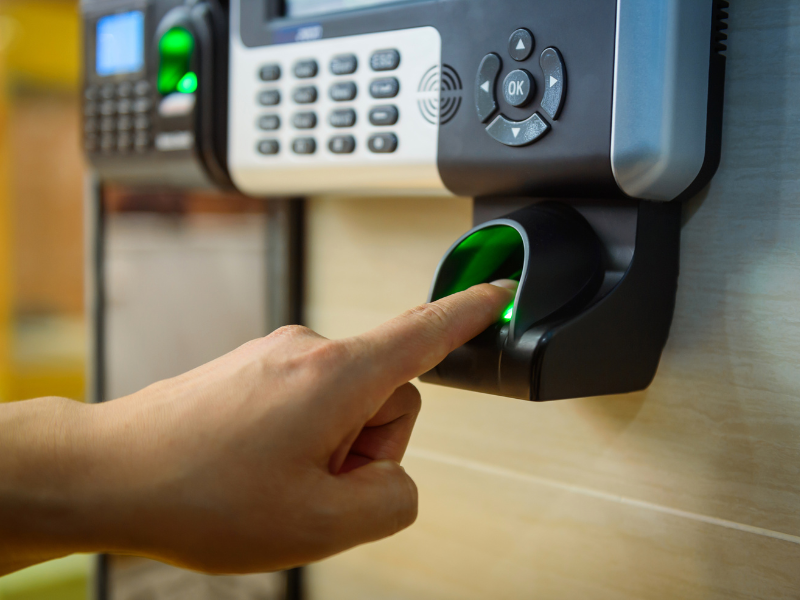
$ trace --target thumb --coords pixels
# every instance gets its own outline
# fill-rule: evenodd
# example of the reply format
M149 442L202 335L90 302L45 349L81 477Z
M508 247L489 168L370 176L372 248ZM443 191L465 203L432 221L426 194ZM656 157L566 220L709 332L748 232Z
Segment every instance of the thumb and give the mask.
M347 507L341 520L343 539L351 546L384 538L394 534L408 527L416 520L418 509L418 494L416 485L399 464L390 460L381 460L371 462L346 474L336 477L340 492L340 497Z

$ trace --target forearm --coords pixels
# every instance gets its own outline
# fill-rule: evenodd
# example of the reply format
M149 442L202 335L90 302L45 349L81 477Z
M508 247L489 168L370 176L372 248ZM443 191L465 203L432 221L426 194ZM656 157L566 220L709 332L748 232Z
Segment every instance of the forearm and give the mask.
M87 501L86 482L90 479L92 438L97 435L93 423L93 407L60 398L44 398L0 405L0 575L42 561L76 552L95 550L98 540L93 540L91 506Z

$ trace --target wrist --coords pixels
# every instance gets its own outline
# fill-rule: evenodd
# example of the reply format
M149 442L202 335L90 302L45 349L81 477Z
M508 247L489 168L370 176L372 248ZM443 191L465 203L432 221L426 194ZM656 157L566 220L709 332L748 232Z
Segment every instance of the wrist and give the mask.
M91 521L86 519L85 468L90 456L94 434L93 407L61 398L43 398L0 406L0 413L0 494L0 569L9 570L75 552L93 551Z

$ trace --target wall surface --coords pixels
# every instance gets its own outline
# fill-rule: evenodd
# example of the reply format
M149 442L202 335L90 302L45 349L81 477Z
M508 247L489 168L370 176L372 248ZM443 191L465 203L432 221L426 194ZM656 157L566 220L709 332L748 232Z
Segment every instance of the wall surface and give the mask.
M642 393L539 405L422 385L423 409L405 464L420 488L420 516L415 526L390 539L350 551L308 569L312 600L544 598L638 599L651 598L800 598L800 4L794 0L734 0L731 10L722 166L710 187L686 207L680 286L672 331L654 384ZM330 338L356 334L424 300L435 267L444 250L471 225L470 201L461 199L347 200L321 198L310 205L308 324Z

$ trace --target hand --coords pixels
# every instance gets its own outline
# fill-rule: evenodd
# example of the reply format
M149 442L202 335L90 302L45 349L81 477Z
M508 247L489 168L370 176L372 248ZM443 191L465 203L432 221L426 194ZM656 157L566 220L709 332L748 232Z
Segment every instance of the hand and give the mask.
M13 502L20 491L0 484L0 541L0 569L18 568L21 555L29 562L77 551L103 551L142 555L192 569L220 573L267 572L311 562L360 544L386 537L412 524L417 515L417 489L400 464L422 401L410 380L437 365L448 353L494 323L513 297L505 281L494 285L481 285L410 311L361 336L332 342L303 327L286 327L181 376L155 384L131 396L100 405L83 405L54 398L17 404L34 404L42 416L58 410L58 421L49 420L51 428L34 427L51 451L35 452L26 467L40 469L35 482L26 485L28 503ZM26 479L25 459L7 467L0 457L0 480ZM17 518L9 521L8 506L17 506ZM16 551L16 563L7 556L4 544ZM30 422L16 414L17 424Z

